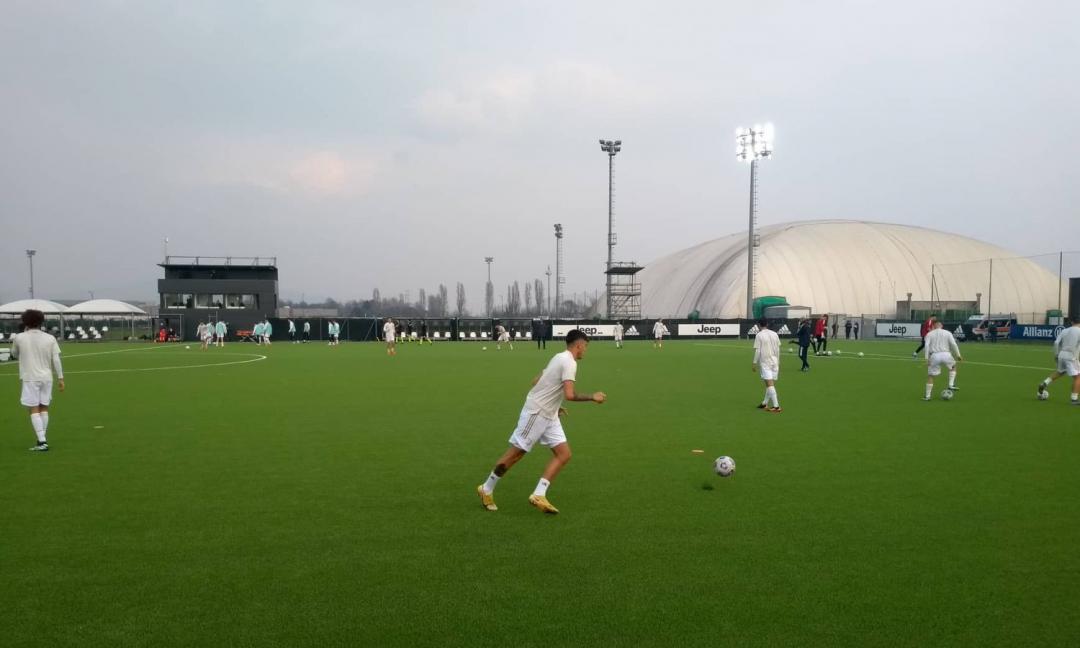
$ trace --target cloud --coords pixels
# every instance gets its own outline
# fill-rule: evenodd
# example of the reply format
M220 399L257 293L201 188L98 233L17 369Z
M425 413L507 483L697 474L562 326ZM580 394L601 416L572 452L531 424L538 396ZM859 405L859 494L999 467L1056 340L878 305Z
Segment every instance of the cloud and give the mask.
M647 111L656 106L658 93L655 84L637 83L604 66L575 61L561 61L530 69L502 69L475 80L461 82L452 88L436 88L424 92L415 103L416 114L425 125L439 130L512 132L541 119L548 121L582 114Z
M220 140L204 143L192 157L196 162L195 168L188 174L187 180L199 184L248 186L270 191L309 197L357 196L367 194L379 167L375 157L370 154L329 149L315 149L256 141L232 140Z

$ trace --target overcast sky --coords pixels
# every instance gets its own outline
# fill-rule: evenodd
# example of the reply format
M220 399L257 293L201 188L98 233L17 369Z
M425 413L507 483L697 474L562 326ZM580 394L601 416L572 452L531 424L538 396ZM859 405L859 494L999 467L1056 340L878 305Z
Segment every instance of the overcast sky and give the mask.
M465 282L471 309L482 307L485 256L493 255L497 296L509 281L538 279L554 260L553 222L564 224L568 292L601 287L606 235L607 163L597 139L622 138L624 148L615 161L617 258L642 262L746 227L748 169L734 160L733 128L767 120L776 124L775 158L761 168L761 223L826 218L867 219L923 225L973 236L1025 254L1080 248L1080 187L1075 161L1080 140L1080 57L1077 45L1080 5L1074 2L728 2L570 2L501 0L489 2L162 2L5 0L0 29L0 302L27 296L26 248L34 248L37 297L155 299L164 236L173 255L277 255L283 298L368 298L376 286L384 295Z

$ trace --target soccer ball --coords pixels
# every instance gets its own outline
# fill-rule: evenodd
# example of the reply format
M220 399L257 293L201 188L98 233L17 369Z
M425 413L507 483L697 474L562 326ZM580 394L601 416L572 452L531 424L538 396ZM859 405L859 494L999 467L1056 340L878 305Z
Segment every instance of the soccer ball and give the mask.
M947 388L942 391L941 396L942 399L947 401L953 399L954 395L953 390Z
M482 351L486 351L487 349L487 348L485 345L483 348L482 346Z
M826 355L831 357L833 354L833 352L831 351L826 351Z
M1044 391L1038 392L1037 395L1037 399L1040 400L1047 400L1049 397L1049 391L1045 390Z
M864 357L864 353L862 352L857 353L858 357Z
M191 348L190 345L188 345L184 347L186 348L184 349L189 349Z
M837 350L836 353L836 355L841 355L842 352L839 350Z
M716 474L722 477L728 477L734 474L736 467L735 461L731 458L727 456L719 456L714 463L714 470Z

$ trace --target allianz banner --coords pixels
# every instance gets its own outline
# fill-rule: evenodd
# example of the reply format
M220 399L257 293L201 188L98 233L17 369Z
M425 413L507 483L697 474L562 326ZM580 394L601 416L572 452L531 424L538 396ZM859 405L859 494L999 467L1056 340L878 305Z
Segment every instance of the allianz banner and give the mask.
M1054 341L1059 334L1065 329L1060 325L1013 325L1010 329L1010 333L1009 337L1012 339L1031 340L1039 340Z
M719 337L738 337L740 334L740 326L738 322L733 323L702 323L678 324L677 333L678 337L700 337L704 336Z
M878 321L876 325L875 337L895 337L916 339L920 339L920 330L921 324L917 322L882 322Z

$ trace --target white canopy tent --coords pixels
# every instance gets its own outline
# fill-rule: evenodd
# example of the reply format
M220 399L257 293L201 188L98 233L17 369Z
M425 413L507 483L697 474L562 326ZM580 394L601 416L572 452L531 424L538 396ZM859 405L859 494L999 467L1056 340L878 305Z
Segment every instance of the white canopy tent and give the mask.
M49 321L55 321L56 325L52 328L55 334L63 336L64 330L63 314L69 309L62 304L44 299L23 299L0 305L0 339L5 341L9 339L12 333L16 332L19 324L19 317L25 310L32 309L42 311L46 317L47 327Z
M67 339L89 341L93 340L133 338L137 337L136 330L137 326L150 330L150 317L143 309L128 303L111 299L94 299L71 306L62 314L67 323Z

